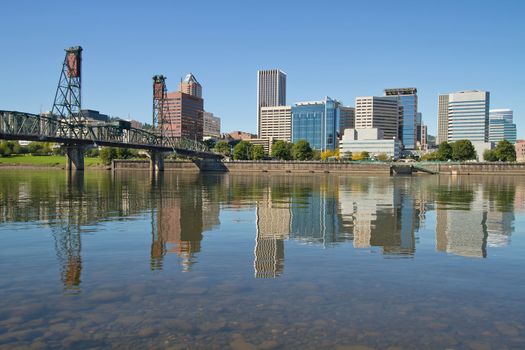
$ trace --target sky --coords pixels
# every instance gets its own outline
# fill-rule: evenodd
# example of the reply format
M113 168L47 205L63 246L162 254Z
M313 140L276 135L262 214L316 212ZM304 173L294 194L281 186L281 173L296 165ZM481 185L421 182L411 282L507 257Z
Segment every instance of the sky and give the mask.
M283 0L245 1L160 1L32 1L4 1L1 7L0 38L0 110L14 110L37 113L51 109L66 48L79 45L83 47L82 88L82 106L116 117L129 118L152 123L152 75L166 75L168 91L176 91L181 78L191 71L202 85L205 109L222 119L222 132L237 130L256 132L256 70L278 68L287 73L287 105L302 101L321 100L327 95L353 107L357 96L382 96L384 88L413 87L418 88L419 108L430 134L437 134L437 94L475 89L491 91L490 108L513 108L519 138L525 138L525 1L518 0L358 1L289 1Z

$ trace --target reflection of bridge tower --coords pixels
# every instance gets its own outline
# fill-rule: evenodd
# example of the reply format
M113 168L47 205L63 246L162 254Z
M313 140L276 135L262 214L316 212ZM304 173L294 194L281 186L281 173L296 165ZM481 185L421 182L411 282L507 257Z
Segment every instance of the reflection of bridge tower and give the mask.
M284 266L284 241L288 236L290 229L290 223L291 215L289 203L273 203L271 189L269 186L259 202L257 202L256 213L256 242L254 250L255 259L254 261L255 277L260 278L268 278L277 277L282 274Z

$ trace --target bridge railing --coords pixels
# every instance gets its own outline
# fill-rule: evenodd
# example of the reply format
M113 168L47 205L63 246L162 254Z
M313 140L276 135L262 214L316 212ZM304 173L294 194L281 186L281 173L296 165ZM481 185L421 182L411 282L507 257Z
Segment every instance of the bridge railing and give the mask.
M0 134L8 135L15 138L20 136L20 139L29 138L37 138L43 141L47 139L62 139L66 142L70 142L89 141L95 143L104 143L140 146L144 146L144 148L166 148L176 150L188 150L196 152L208 152L207 147L203 143L185 138L171 137L163 137L155 131L151 131L137 128L123 127L117 124L105 123L91 124L87 123L83 124L71 124L66 120L58 118L52 115L39 115L21 112L11 111L0 111Z

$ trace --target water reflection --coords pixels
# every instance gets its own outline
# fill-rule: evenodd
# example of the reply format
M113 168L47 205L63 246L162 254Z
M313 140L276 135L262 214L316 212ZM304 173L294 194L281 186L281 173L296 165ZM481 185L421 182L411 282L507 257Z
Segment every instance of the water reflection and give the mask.
M255 211L253 275L258 278L273 278L284 274L286 242L294 242L328 248L349 243L356 249L379 252L386 258L415 258L419 232L429 216L435 218L435 251L468 257L488 257L488 249L508 245L514 229L515 212L524 210L525 187L522 180L515 177L457 177L391 178L387 177L353 178L345 176L306 176L228 175L121 173L79 174L70 178L58 173L43 173L26 174L13 172L0 175L0 219L2 223L35 221L52 231L63 287L70 291L77 291L82 281L82 233L88 230L97 232L95 226L110 221L150 220L149 266L153 271L167 268L164 261L167 254L177 255L181 271L191 271L198 259L207 232L219 228L221 212L242 208Z

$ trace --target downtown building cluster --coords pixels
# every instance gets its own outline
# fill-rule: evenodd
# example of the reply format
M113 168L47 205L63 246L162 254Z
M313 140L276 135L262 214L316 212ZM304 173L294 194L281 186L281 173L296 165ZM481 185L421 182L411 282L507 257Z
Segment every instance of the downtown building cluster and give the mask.
M293 142L300 140L307 140L313 149L322 151L339 149L341 153L367 151L371 153L385 153L393 158L397 158L403 149L408 151L426 148L426 126L422 123L421 116L417 108L417 88L385 89L384 96L356 97L355 107L343 105L339 100L328 97L318 101L310 101L298 102L293 105L286 105L286 74L279 69L257 71L257 142L265 143L265 149L271 149L271 144L277 140Z
M293 142L303 139L309 142L312 148L322 151L339 149L341 154L366 151L372 155L384 153L392 158L397 158L403 153L425 152L429 148L445 141L470 140L475 147L478 155L483 154L484 149L492 149L497 142L506 140L516 145L518 159L525 158L521 151L525 143L516 139L516 125L513 121L513 111L509 109L490 109L490 92L474 90L447 94L439 94L438 99L438 134L436 139L429 137L427 125L423 124L422 115L418 108L418 100L417 89L412 87L384 89L383 96L368 96L356 97L354 106L344 106L340 101L327 97L318 101L298 102L292 105L286 104L286 74L279 69L257 71L257 137L256 142L264 144L266 150L271 149L271 144L277 140Z

